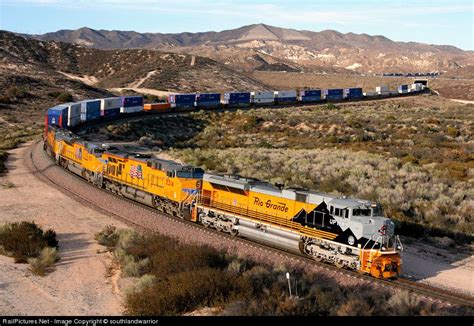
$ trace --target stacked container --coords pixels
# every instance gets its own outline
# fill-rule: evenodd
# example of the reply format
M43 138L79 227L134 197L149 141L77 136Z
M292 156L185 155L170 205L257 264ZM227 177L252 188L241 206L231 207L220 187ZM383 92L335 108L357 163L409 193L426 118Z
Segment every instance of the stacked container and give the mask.
M280 104L281 103L293 103L297 101L297 94L296 90L284 90L282 91L275 91L274 94L275 98L275 102Z
M417 92L422 90L423 89L422 86L424 86L420 83L415 83L410 85L410 91L413 92Z
M307 90L304 90L300 91L299 95L298 100L302 102L321 101L321 90L319 89L315 90L311 89Z
M408 93L408 85L399 85L398 88L398 93Z
M264 105L273 104L274 102L274 91L258 91L256 92L251 92L251 102L255 104L259 104Z
M120 97L115 97L111 98L105 98L100 100L101 104L100 105L100 115L103 116L114 116L119 115L122 102L122 98Z
M249 92L236 92L234 93L225 93L224 96L223 104L226 104L230 106L248 106L250 105L251 97L251 93Z
M344 91L344 98L351 99L360 99L363 97L363 93L362 88L345 88Z
M143 97L141 96L123 96L125 97L121 97L121 100L120 113L131 113L143 111Z
M81 112L80 119L83 123L84 122L100 118L100 111L101 101L97 99L95 100L88 100L82 101L80 102L81 106Z
M330 101L343 100L344 96L344 90L342 89L324 89L323 92L324 98L328 101Z
M69 108L67 106L63 105L59 105L48 109L47 114L47 122L48 126L56 126L61 128L65 128L67 127L68 115Z
M178 108L181 107L194 107L196 98L196 94L172 94L174 95L169 95L168 100L168 101L171 105L172 109L174 107Z
M220 106L221 105L220 98L220 93L205 93L201 94L197 94L195 98L195 106L199 108L215 108Z
M388 95L390 92L388 86L377 86L376 89L375 88L377 94L382 95Z
M170 107L170 103L147 103L149 104L144 104L144 111L151 111L160 112L164 112L168 111L171 106Z

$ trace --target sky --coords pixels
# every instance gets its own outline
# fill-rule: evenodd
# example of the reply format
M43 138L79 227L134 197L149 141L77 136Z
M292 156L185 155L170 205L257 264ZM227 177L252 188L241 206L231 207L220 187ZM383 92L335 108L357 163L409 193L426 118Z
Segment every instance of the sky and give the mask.
M217 31L236 28L245 25L262 23L274 26L302 30L320 31L330 29L345 33L351 32L385 36L395 41L410 41L434 44L453 45L465 50L474 50L474 0L367 0L363 1L345 0L297 0L291 1L271 0L207 0L95 0L0 0L0 29L21 33L40 34L65 29L77 29L83 27L112 30L167 33Z

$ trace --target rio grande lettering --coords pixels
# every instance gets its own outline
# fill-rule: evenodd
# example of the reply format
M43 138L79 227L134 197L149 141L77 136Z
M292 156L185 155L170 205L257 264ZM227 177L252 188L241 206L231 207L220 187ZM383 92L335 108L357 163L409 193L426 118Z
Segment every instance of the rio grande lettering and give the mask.
M275 204L269 199L265 203L260 199L258 197L254 197L254 205L262 207L264 207L264 206L268 209L278 210L284 212L288 212L289 208L286 205L286 203L279 202Z

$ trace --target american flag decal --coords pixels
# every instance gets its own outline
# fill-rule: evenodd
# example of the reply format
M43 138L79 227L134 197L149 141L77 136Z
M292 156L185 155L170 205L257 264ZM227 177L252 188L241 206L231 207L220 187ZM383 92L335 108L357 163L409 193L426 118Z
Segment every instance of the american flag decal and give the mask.
M136 165L138 166L131 165L130 170L130 174L131 178L134 178L143 179L142 170L141 165Z

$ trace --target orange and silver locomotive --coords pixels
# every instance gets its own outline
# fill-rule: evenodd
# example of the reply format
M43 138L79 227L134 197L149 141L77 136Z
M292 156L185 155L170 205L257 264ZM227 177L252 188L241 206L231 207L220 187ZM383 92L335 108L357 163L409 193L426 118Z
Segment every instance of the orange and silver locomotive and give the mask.
M398 276L401 269L400 251L402 247L398 237L394 233L394 224L390 219L383 217L381 205L364 200L336 196L299 189L280 189L259 180L239 177L204 174L203 183L194 214L194 219L206 226L215 228L219 230L294 251L298 250L318 261L329 261L340 267L345 267L367 273L376 277L389 278Z

